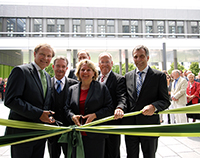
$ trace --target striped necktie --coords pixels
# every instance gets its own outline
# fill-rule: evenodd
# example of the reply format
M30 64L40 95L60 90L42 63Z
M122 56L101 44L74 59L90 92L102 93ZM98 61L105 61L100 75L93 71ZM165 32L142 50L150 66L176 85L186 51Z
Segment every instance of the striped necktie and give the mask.
M40 74L41 82L42 83L44 98L46 95L47 87L47 83L45 74L43 70L39 70Z
M102 75L101 80L101 82L104 82L105 76L106 75Z
M137 92L137 96L139 96L142 85L142 73L144 72L138 72L139 78L137 81L137 87L136 88Z
M61 91L61 82L63 81L60 80L58 80L56 81L57 85L57 89L56 89L59 94Z

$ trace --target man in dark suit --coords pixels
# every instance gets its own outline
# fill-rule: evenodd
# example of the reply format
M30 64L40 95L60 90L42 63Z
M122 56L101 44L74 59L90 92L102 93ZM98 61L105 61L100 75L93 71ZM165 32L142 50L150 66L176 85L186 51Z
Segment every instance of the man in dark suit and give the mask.
M99 78L99 82L101 82L106 85L111 95L115 111L112 112L115 114L115 118L122 118L127 107L126 106L126 89L125 78L122 76L116 73L115 73L111 70L113 65L112 57L113 56L109 53L104 52L99 55L99 65L101 72L101 74ZM105 153L105 158L120 158L120 135L114 135L110 134L108 138L106 138ZM118 120L112 121L109 122L110 125L119 125L121 124L121 120L119 119Z
M139 45L134 48L132 53L134 62L137 68L133 71L129 72L125 75L127 90L127 100L128 112L138 111L142 110L142 114L135 116L131 117L123 118L123 123L129 125L141 125L156 124L160 124L159 115L152 115L156 112L166 109L170 104L168 94L167 84L166 77L164 73L150 68L147 63L149 59L149 52L148 48L142 45ZM142 148L144 158L155 158L155 154L157 149L158 141L158 137L133 136L125 136L126 147L127 151L127 158L139 158L139 144L141 144L141 150Z
M88 51L84 50L80 50L77 54L78 62L79 62L84 59L89 59L90 61L90 56ZM71 78L77 80L77 78L75 74L76 68L72 69L71 69L69 73L68 78Z
M4 100L4 87L5 81L4 83L3 78L0 77L0 90L2 101Z
M79 82L78 81L66 77L65 75L68 68L68 62L67 58L62 56L58 56L54 61L54 64L52 65L55 75L51 80L52 94L52 108L51 108L55 113L54 118L62 123L63 123L64 126L69 126L70 124L67 120L65 115L64 112L64 106L67 99L68 94L68 90L70 86L75 84ZM67 156L67 144L65 143L58 143L58 139L60 138L60 135L56 136L55 136L48 139L48 146L50 157L51 158L59 158L61 153L61 147L66 158ZM58 122L57 122L58 124L60 123Z
M6 90L5 99L5 104L10 110L9 119L29 122L42 123L53 123L56 121L51 117L49 117L50 113L49 108L50 110L51 93L50 76L46 73L44 69L50 64L51 60L54 55L54 52L50 45L46 44L39 44L34 50L34 62L30 64L17 66L12 71L8 79ZM12 158L32 157L37 158L43 158L45 146L46 139L40 139L42 140L33 141L16 145L11 145L11 154ZM32 132L36 130L34 130L13 128L7 127L5 135L12 134Z

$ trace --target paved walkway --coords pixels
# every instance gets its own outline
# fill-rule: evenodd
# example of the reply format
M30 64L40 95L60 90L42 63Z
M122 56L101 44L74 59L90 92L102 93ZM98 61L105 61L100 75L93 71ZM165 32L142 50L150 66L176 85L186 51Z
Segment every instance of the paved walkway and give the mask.
M156 158L200 158L200 137L160 137L159 140L158 148L156 156ZM0 101L0 118L3 118L8 119L9 109L5 107L2 101ZM1 147L0 150L0 158L10 158L10 146L5 146L7 147ZM124 139L124 136L122 136L121 151L121 158L126 158L126 151ZM0 126L0 136L3 136L5 128L4 126ZM48 152L49 151L45 150L45 154L44 158L49 158ZM143 158L141 151L140 153L140 158ZM63 154L62 156L61 154L61 158L64 158Z

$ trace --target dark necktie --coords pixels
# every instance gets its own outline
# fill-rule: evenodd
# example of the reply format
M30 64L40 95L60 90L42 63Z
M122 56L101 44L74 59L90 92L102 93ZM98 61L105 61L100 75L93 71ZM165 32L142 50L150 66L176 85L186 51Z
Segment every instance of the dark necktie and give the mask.
M39 70L40 74L41 81L43 89L44 97L46 96L47 87L47 83L45 74L43 70Z
M57 89L56 89L59 94L61 91L61 82L63 81L60 80L58 80L56 81L57 85Z
M137 96L139 96L142 85L142 73L144 72L138 72L139 76L139 80L137 80L137 87L136 88L137 92Z

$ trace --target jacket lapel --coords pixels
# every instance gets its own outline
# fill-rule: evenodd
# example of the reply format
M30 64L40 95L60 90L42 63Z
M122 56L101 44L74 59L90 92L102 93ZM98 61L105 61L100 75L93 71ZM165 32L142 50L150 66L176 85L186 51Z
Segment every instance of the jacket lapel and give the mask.
M92 96L94 93L95 86L93 86L94 82L93 80L90 85L90 87L86 98L85 105L86 106L88 101L89 101Z
M149 66L149 68L146 74L145 79L143 82L140 92L139 96L142 95L142 94L145 90L146 86L149 84L149 80L150 81L153 74L153 72L151 68ZM139 98L139 97L138 96L138 98Z
M40 79L38 75L38 73L36 69L33 64L32 65L31 63L29 68L30 72L34 79L36 83L36 84L40 90L42 96L43 96L43 92L42 85Z
M110 87L112 87L113 76L115 75L113 73L112 70L108 77L106 82L106 86L109 88Z

